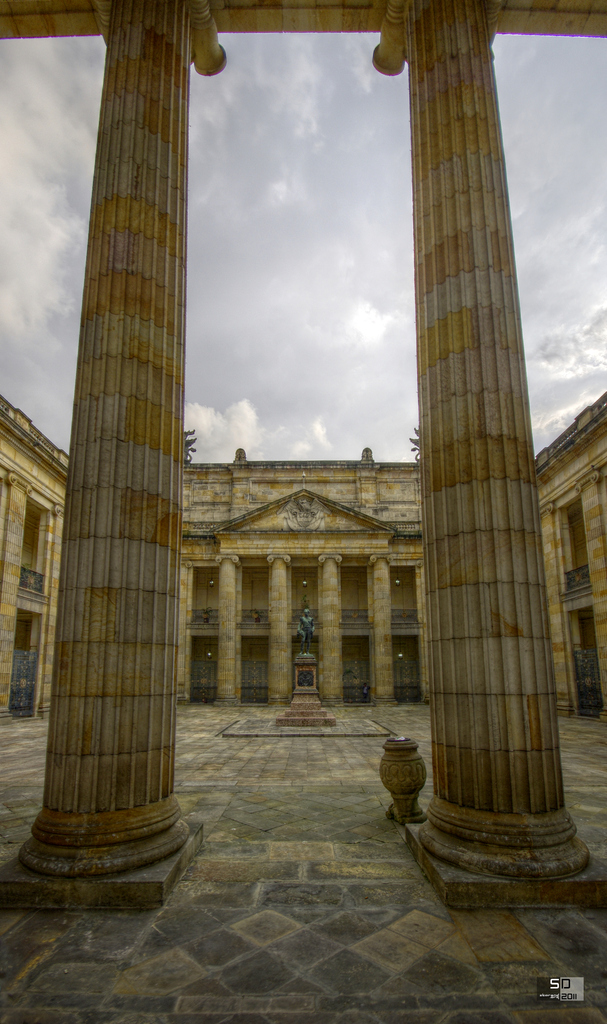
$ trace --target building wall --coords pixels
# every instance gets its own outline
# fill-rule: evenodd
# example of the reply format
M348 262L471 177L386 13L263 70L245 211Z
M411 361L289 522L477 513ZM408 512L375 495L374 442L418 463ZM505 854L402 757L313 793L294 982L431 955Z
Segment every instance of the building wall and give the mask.
M607 720L607 523L605 518L607 449L607 393L592 405L586 408L552 444L538 454L536 462L542 523L550 620L559 713L565 715L577 714L599 716Z
M297 626L305 598L317 625L312 648L319 661L318 679L321 695L326 702L356 699L366 680L376 701L427 696L423 632L419 475L416 463L375 463L369 449L365 449L360 461L249 462L241 449L231 464L191 464L184 473L184 526L179 673L180 700L205 699L213 692L219 700L238 701L268 693L270 702L286 703L290 696L293 660L299 649ZM298 495L319 511L323 523L294 520L288 512ZM234 686L231 694L224 694L224 657L229 657ZM222 588L222 571L233 609L226 625ZM221 569L224 559L232 561L232 568ZM225 638L233 627L235 637Z
M0 396L0 720L12 719L20 689L22 697L21 710L28 714L45 711L49 703L56 616L62 522L68 460L66 453L51 443L32 423L30 419Z

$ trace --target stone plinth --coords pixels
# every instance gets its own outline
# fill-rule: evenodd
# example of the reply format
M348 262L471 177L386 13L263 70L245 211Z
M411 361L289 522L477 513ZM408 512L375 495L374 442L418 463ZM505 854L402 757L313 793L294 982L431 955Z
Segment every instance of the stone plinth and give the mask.
M318 689L316 685L317 669L316 659L311 655L299 655L295 661L295 673L296 683L289 708L276 717L276 726L336 726L335 716L322 708Z

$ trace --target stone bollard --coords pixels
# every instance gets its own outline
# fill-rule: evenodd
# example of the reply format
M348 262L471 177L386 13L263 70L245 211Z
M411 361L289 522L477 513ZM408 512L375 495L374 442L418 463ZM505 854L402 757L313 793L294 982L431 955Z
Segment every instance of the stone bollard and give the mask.
M401 737L397 739L389 738L384 744L384 752L380 764L380 779L393 798L393 802L385 813L388 818L393 818L402 825L408 822L416 823L425 822L426 816L418 804L418 795L426 781L426 770L424 762L418 751L418 744L412 739Z

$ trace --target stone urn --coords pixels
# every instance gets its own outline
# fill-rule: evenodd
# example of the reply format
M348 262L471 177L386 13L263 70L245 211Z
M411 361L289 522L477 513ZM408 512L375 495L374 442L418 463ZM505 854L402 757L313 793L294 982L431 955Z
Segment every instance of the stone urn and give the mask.
M427 819L418 802L418 796L426 781L426 768L423 760L418 751L418 743L409 738L401 737L396 739L390 738L383 744L384 752L380 764L380 779L393 798L393 802L385 813L388 818L393 818L401 824L423 822Z

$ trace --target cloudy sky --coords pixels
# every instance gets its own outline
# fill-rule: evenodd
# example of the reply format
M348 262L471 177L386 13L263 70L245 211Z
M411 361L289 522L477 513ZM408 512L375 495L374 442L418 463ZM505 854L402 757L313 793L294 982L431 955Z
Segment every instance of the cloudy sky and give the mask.
M235 447L245 447L250 458L358 458L368 444L378 460L411 459L409 439L418 420L415 369L410 149L407 75L386 79L371 68L374 36L224 36L229 65L221 75L207 80L192 73L186 419L198 431L197 461L232 460ZM607 390L607 40L498 37L494 46L514 227L536 451L553 439L581 409ZM104 52L102 39L0 41L0 392L60 446L68 446L89 202Z

